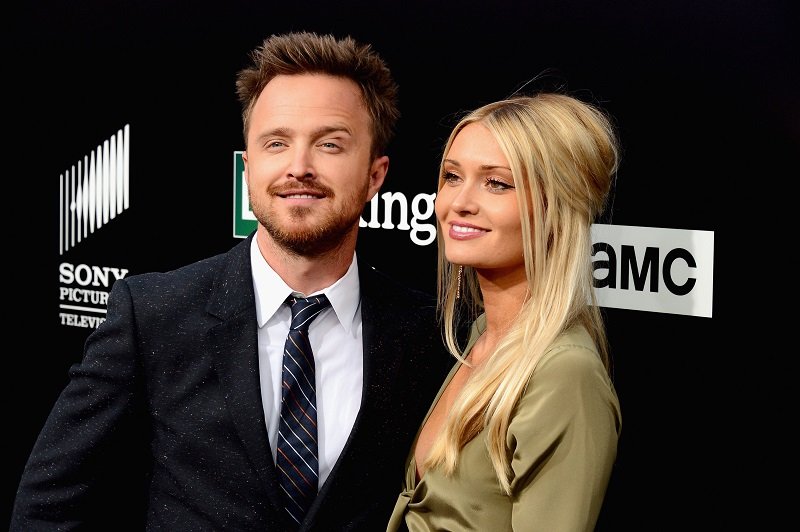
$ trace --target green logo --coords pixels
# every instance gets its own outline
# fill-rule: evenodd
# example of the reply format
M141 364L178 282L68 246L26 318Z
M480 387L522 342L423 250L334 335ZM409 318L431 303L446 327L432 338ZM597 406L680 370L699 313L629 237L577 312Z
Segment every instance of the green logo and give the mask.
M233 158L233 169L234 199L233 212L234 216L233 223L233 238L246 238L250 233L256 229L257 221L250 207L247 185L244 176L244 163L242 157L243 151L234 151Z

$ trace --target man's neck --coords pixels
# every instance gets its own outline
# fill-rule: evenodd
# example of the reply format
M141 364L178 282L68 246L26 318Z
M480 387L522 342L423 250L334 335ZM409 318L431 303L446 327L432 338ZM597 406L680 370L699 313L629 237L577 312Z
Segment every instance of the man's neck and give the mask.
M355 247L355 238L348 237L337 247L323 254L312 256L304 256L288 251L276 243L263 228L259 227L255 237L261 254L270 266L283 280L292 289L303 294L308 295L332 285L338 280L345 275L353 260Z

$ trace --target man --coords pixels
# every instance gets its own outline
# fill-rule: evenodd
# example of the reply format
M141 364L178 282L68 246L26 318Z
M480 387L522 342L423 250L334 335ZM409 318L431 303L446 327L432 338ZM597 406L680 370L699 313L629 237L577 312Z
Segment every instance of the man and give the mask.
M379 530L385 527L402 480L403 463L417 429L452 361L442 348L431 298L398 285L355 256L358 221L365 204L380 190L390 164L385 152L398 116L395 84L387 67L369 45L303 32L269 37L252 55L253 65L239 73L236 90L243 105L245 172L252 208L259 222L254 234L227 252L168 273L141 274L117 281L109 296L106 321L88 338L82 362L70 368L70 378L35 445L20 482L11 523L11 531L50 530ZM286 341L294 311L285 302L326 300L300 341ZM284 359L305 339L311 342L300 354L313 350L310 378L300 392L296 368ZM314 487L306 509L295 490L301 482ZM287 414L285 402L300 406L299 396L312 396L295 416ZM299 429L284 424L299 416L307 423ZM311 439L291 439L305 430Z

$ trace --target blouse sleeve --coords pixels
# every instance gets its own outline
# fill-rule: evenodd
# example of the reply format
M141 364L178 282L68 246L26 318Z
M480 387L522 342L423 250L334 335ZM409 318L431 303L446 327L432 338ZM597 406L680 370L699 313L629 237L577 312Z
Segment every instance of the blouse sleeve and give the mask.
M615 459L621 421L619 402L611 382L597 354L585 347L576 345L562 345L546 355L535 371L511 421L507 435L507 444L512 453L512 512L513 530L569 532L592 531L597 520Z

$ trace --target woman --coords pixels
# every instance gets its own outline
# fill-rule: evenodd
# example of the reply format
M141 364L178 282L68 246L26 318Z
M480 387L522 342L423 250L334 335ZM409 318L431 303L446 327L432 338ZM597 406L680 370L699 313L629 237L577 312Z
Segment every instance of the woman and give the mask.
M458 122L445 145L435 206L439 227L439 292L446 344L458 360L442 386L416 438L409 457L405 484L386 530L472 530L487 531L522 530L557 532L594 530L615 459L621 424L619 403L609 373L610 364L602 318L594 297L591 261L591 225L604 208L618 166L619 146L611 121L600 109L565 94L541 93L532 97L520 96L482 106ZM464 320L472 321L470 338L461 350L457 332Z

